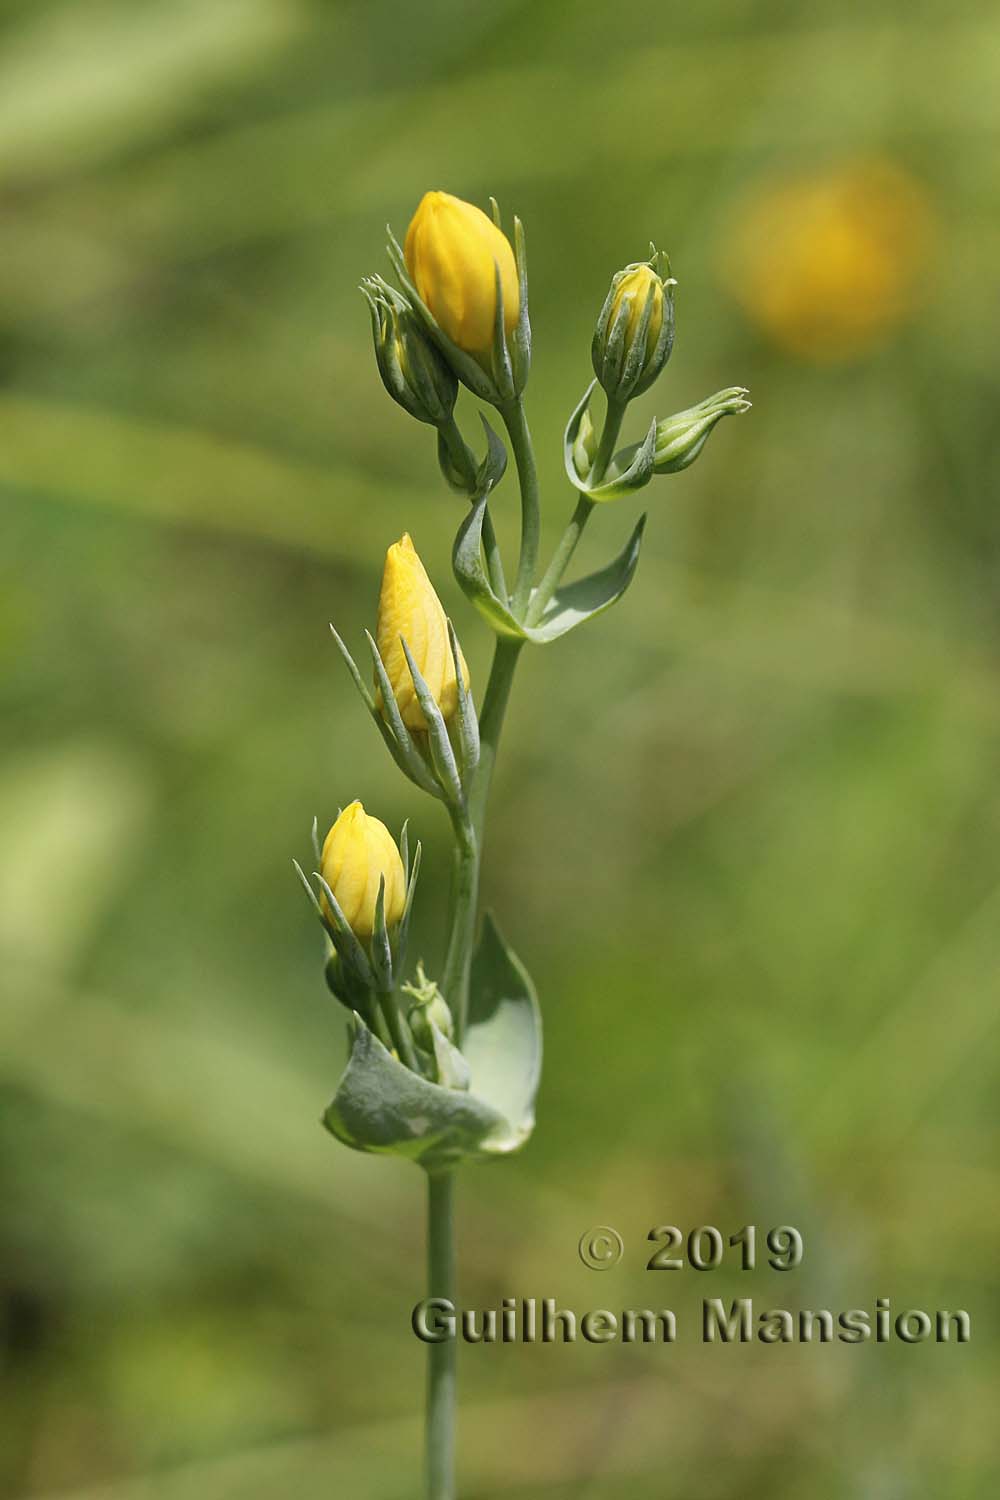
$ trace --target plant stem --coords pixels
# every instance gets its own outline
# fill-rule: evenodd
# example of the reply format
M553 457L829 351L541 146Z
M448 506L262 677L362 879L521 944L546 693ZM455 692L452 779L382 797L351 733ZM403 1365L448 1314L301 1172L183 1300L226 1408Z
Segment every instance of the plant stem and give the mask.
M454 1482L456 1343L454 1338L428 1345L428 1377L426 1419L426 1500L454 1500ZM428 1174L428 1238L427 1281L429 1297L455 1300L455 1266L453 1224L453 1172Z
M568 566L595 504L585 493L581 492L571 519L558 545L548 568L533 595L526 616L526 624L537 624ZM589 478L592 485L600 483L614 454L627 404L608 399L601 437Z
M511 599L511 606L516 618L523 619L530 595L538 555L540 526L538 480L531 439L521 399L517 397L514 402L500 409L510 438L517 468L521 495L521 544L516 581Z
M592 486L599 484L604 478L616 447L627 404L615 400L607 395L607 404L604 423L597 453L589 475L589 481Z
M569 563L595 504L587 495L580 493L571 519L558 545L548 568L532 597L526 620L529 625L537 624L560 581Z
M467 808L451 814L455 836L450 937L441 988L454 1016L457 1045L461 1045L467 1019L469 969L475 933L480 867L488 797L503 723L517 662L523 645L522 641L500 638L497 642L480 716L480 758L472 779Z
M449 942L441 987L454 1019L456 1043L461 1046L467 1020L470 970L478 904L480 870L487 804L503 722L523 641L498 637L480 715L480 757L468 790L467 805L451 810L455 842ZM454 1462L456 1379L455 1340L429 1345L426 1421L426 1500L454 1500ZM454 1301L455 1279L453 1231L453 1173L428 1174L428 1295ZM535 464L521 402L505 414L517 463L522 497L522 538L515 598L528 599L538 552L538 497Z
M474 936L478 894L479 854L478 843L466 810L462 809L451 814L455 838L451 892L450 935L441 984L442 993L451 1010L455 1028L455 1043L460 1047L464 1033L468 1000L468 973Z

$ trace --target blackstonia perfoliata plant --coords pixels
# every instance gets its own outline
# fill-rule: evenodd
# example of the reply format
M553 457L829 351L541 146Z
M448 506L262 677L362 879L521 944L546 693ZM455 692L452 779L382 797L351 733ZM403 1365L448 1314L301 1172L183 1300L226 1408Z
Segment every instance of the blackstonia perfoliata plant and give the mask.
M370 307L378 368L389 395L412 416L436 429L438 458L445 480L466 502L451 552L458 585L496 637L492 666L478 715L462 649L408 532L387 549L374 638L366 635L374 669L369 681L335 630L334 637L365 707L398 767L419 789L443 803L454 835L448 950L436 973L407 969L407 935L420 864L419 842L411 855L405 826L398 847L387 827L355 801L341 811L321 846L315 832L315 886L298 870L327 936L326 980L349 1014L349 1059L323 1123L352 1149L405 1156L425 1169L429 1181L428 1295L454 1300L452 1197L455 1170L465 1162L494 1159L520 1148L532 1132L542 1050L538 1004L530 978L488 914L477 928L479 876L488 794L514 671L524 646L549 644L616 603L636 570L645 516L615 559L589 576L562 581L594 507L632 493L694 462L720 418L748 410L747 391L735 386L651 425L640 442L617 446L628 403L655 383L670 356L674 331L673 280L661 251L615 274L592 340L593 379L570 417L563 440L566 474L577 501L568 526L540 580L538 574L540 495L523 401L531 354L524 233L516 218L512 245L502 230L496 202L491 214L441 191L421 200L401 248L390 232L388 252L398 287L374 275L362 287ZM480 461L459 429L454 412L459 382L497 411L515 461L520 495L521 549L509 583L489 508L507 465L507 446L483 415L485 453ZM454 1493L454 1340L429 1345L426 1493L430 1500L450 1500ZM596 385L606 399L599 433L590 414Z

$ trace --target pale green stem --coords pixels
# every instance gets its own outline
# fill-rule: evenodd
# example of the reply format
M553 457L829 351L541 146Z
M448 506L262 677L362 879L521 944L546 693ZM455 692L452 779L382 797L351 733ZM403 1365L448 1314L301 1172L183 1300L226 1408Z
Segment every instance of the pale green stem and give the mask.
M580 493L571 519L558 545L548 568L532 597L526 620L527 625L536 625L540 620L545 608L559 584L571 559L595 504L587 495Z
M521 544L516 581L511 599L512 612L519 619L523 619L530 596L538 555L540 526L538 481L533 449L522 402L519 397L510 404L500 408L509 435L517 469L521 494Z
M533 595L526 619L527 624L536 626L563 576L595 505L585 493L581 492L570 521L558 545L548 568ZM627 404L614 401L609 397L600 441L590 473L590 483L596 485L603 479L616 447Z
M468 980L478 900L479 875L488 796L501 732L516 665L523 642L499 637L480 715L480 759L472 778L467 807L451 814L455 836L450 935L441 988L454 1016L458 1045L464 1034L468 1005Z
M626 409L627 403L619 402L608 396L605 418L597 453L589 475L589 481L593 487L602 481L613 456L617 443Z
M470 968L477 914L481 856L487 804L503 722L522 641L498 638L480 715L480 757L469 788L467 807L452 811L455 845L449 946L441 986L454 1018L456 1043L461 1046L467 1019ZM456 1371L454 1339L429 1345L426 1423L426 1500L454 1500ZM428 1205L428 1295L455 1301L455 1277L453 1229L453 1173L429 1174ZM529 585L537 552L537 491L532 501L522 505L522 518L535 517L534 553L522 534L522 566L527 552L530 560ZM528 449L523 451L517 465L523 482L526 473L534 484L534 463L523 415L519 430Z
M428 1345L428 1374L426 1420L426 1500L454 1500L455 1490L456 1340L452 1338ZM427 1270L428 1296L455 1302L455 1263L453 1221L453 1171L428 1174L428 1247Z

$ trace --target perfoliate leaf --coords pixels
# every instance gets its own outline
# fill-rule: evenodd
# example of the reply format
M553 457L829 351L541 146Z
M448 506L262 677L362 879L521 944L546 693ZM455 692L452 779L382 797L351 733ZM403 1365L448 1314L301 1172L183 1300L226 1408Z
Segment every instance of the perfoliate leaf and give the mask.
M541 1022L531 980L490 919L487 915L471 968L469 1021L461 1053L436 1028L432 1028L437 1066L452 1087L428 1081L398 1062L356 1013L350 1058L335 1096L324 1116L324 1124L339 1140L356 1150L403 1155L434 1171L467 1160L485 1160L517 1150L529 1137L534 1123L534 1105L541 1069Z
M483 917L480 937L471 964L469 1016L462 1049L469 1064L472 1090L503 1114L512 1131L507 1144L493 1149L514 1150L528 1139L534 1124L534 1104L541 1073L542 1055L541 1017L534 986L526 970L501 935L488 911Z
M458 534L453 559L455 573L464 591L498 635L525 640L541 645L550 643L611 606L623 595L631 582L637 566L646 516L641 517L624 548L606 567L558 588L546 606L537 624L529 626L516 619L510 610L493 592L481 561L479 541L485 504L484 500L470 512Z
M397 1154L434 1169L457 1164L464 1159L502 1151L510 1132L504 1117L476 1094L431 1083L406 1067L387 1051L356 1013L351 1054L335 1096L322 1119L327 1129L346 1145L361 1151Z

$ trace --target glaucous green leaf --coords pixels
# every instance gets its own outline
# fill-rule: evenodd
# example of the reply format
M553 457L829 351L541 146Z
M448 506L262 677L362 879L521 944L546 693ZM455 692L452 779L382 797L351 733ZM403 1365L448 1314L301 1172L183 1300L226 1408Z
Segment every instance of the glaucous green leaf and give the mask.
M322 1119L327 1129L345 1144L357 1150L402 1155L431 1170L507 1154L519 1148L531 1135L542 1054L540 1015L532 981L487 914L471 967L469 1021L461 1054L437 1032L434 1038L439 1067L443 1064L453 1087L431 1082L408 1069L390 1053L358 1015L354 1015L351 1054L335 1096Z

